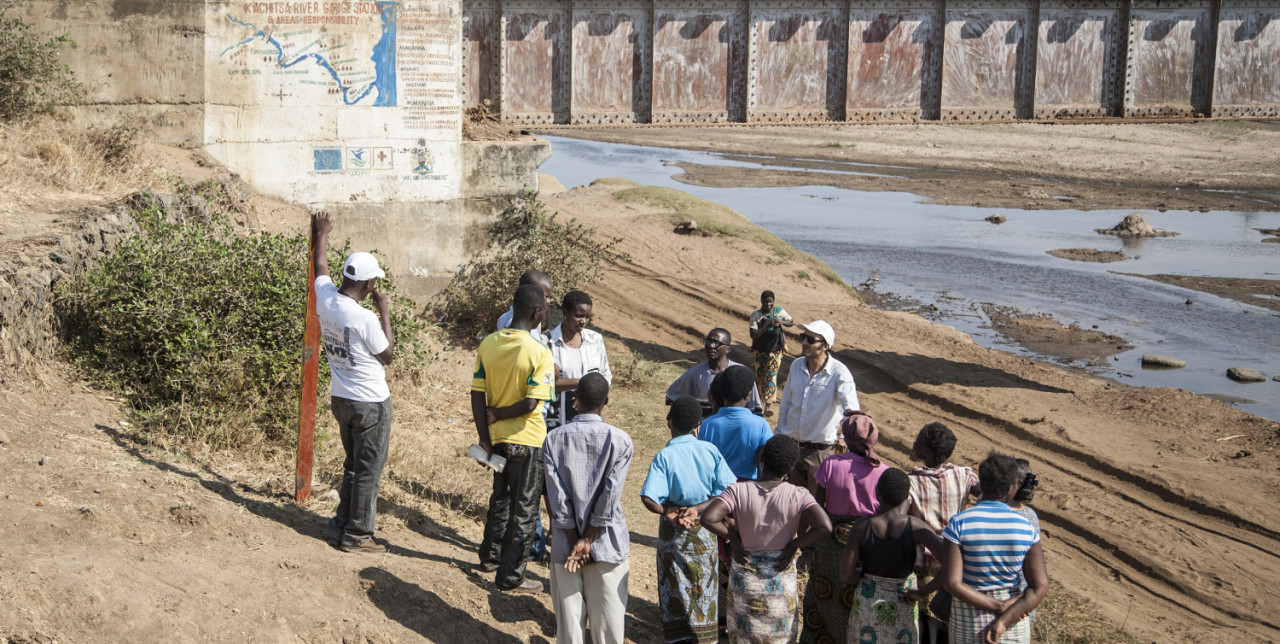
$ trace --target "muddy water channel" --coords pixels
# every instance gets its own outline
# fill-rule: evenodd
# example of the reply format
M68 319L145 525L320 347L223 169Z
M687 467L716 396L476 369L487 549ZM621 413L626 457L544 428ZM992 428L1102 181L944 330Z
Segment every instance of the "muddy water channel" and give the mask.
M1280 383L1270 379L1280 373L1280 314L1265 308L1141 277L1158 274L1280 280L1280 244L1260 243L1264 236L1254 229L1280 229L1280 213L1196 212L1140 212L1156 229L1180 232L1176 237L1124 240L1094 232L1117 224L1130 210L1038 211L931 205L918 195L892 192L861 192L822 186L751 188L709 188L677 182L681 163L761 168L740 155L731 160L709 153L545 137L553 144L553 155L541 168L569 189L606 176L625 177L644 184L673 187L730 207L793 245L824 260L853 286L870 281L886 301L967 332L985 346L1055 360L1133 385L1177 387L1220 397L1251 413L1280 421ZM1122 337L1126 348L1105 358L1083 359L1037 354L996 331L987 312L998 307L1051 315L1059 322ZM1073 248L1123 252L1129 259L1112 263L1077 262L1048 255L1048 251ZM1149 352L1187 361L1185 369L1143 370L1140 357ZM1225 378L1229 367L1255 368L1269 377L1264 383L1240 384ZM893 176L895 167L848 164L847 171ZM999 226L984 220L997 212L1008 220Z

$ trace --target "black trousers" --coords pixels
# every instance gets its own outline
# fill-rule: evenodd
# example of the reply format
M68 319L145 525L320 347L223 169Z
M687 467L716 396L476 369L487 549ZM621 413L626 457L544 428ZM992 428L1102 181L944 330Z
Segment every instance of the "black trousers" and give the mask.
M540 499L544 486L544 464L540 448L501 443L494 446L494 452L508 459L503 472L494 472L493 485L483 539L479 553L481 564L498 564L495 584L499 589L510 590L522 584L533 538Z

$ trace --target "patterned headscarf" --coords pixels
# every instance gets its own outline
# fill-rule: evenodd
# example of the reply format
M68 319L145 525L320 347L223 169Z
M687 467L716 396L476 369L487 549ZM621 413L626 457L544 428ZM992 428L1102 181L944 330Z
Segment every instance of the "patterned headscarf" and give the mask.
M874 446L878 443L879 431L878 427L871 417L859 411L847 410L841 424L841 428L849 450L865 457L868 463L874 467L881 465L881 460L874 450Z

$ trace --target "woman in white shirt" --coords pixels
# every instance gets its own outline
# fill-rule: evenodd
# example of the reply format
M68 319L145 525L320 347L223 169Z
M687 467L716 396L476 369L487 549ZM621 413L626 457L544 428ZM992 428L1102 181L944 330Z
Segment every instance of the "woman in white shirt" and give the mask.
M598 372L611 384L612 376L602 335L586 328L593 318L591 297L582 291L571 291L564 296L561 303L563 322L549 333L548 341L559 376L556 381L556 391L559 396L547 418L548 428L559 426L571 421L576 412L572 404L574 391L578 385L579 379L588 373Z

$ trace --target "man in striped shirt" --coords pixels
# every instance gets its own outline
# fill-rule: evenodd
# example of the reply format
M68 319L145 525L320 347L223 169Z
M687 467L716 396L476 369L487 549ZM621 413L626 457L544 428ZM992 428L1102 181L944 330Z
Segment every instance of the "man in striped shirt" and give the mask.
M1047 592L1048 584L1039 532L1024 518L1003 502L1012 495L1018 484L1017 466L1013 457L993 452L978 466L983 497L975 506L952 517L942 535L946 545L942 571L943 585L953 596L950 626L950 642L998 641L1018 643L1030 641L1030 624L1023 618L1036 608ZM1020 594L1019 572L1025 572L1028 588Z

